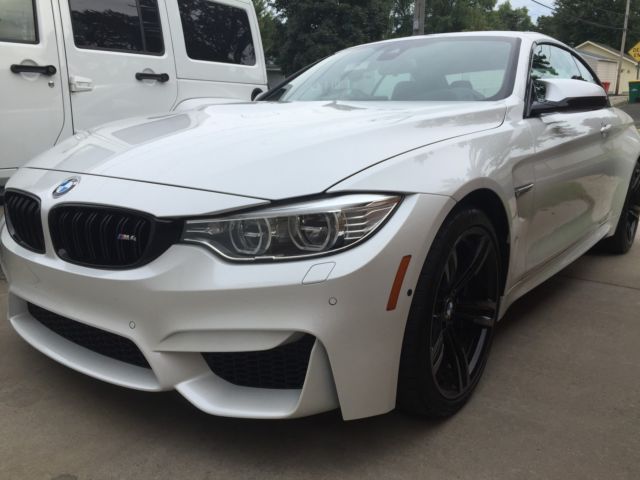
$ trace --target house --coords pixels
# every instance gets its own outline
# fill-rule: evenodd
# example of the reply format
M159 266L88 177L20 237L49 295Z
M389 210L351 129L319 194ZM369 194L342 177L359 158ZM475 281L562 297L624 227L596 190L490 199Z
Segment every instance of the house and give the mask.
M616 87L617 67L619 60L619 50L609 46L591 41L586 41L575 48L583 57L586 62L593 68L601 81L610 83L609 94L615 93ZM629 89L629 81L635 80L639 79L639 64L631 57L625 54L622 62L619 93L627 93Z

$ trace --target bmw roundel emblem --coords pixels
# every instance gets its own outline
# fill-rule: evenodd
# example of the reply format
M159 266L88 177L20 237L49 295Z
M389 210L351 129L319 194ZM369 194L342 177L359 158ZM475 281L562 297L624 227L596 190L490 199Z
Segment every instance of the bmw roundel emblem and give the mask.
M67 179L61 183L54 189L53 194L53 198L57 198L67 193L73 189L80 181L80 177L72 177Z

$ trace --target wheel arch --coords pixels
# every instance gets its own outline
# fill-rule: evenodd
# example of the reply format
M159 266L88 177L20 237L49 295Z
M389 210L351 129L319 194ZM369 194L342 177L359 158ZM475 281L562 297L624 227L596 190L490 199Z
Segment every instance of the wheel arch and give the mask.
M505 291L509 268L511 255L511 230L508 212L507 208L501 197L492 189L485 187L481 187L466 193L463 197L458 200L452 212L465 208L476 208L484 212L492 223L496 231L500 250L501 266L501 290L503 295Z

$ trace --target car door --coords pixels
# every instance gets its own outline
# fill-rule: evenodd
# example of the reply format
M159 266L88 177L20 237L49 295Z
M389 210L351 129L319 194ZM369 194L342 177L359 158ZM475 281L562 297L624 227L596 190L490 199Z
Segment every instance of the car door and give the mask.
M63 128L64 118L63 92L61 84L61 70L54 26L51 0L1 0L0 9L0 186L4 183L15 167L20 166L31 158L54 145Z
M74 131L83 130L111 121L134 116L166 112L173 107L177 94L177 85L170 34L163 0L60 0L69 77L74 125Z
M534 140L535 156L534 167L535 187L532 192L534 209L527 246L527 270L533 269L561 254L591 233L607 220L610 213L611 198L615 193L616 181L612 171L612 149L610 143L611 137L620 121L610 107L583 111L561 111L527 119ZM536 78L558 78L577 79L597 83L595 76L583 62L569 51L554 44L539 44L534 47L531 72L532 96L536 95Z

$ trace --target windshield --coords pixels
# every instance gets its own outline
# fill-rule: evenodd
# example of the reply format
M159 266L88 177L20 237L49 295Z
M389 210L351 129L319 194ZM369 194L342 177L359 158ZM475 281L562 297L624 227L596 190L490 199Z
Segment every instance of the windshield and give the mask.
M474 37L450 37L411 39L357 47L340 52L319 63L268 94L262 99L270 101L333 101L337 100L360 101L474 101L497 100L506 97L512 93L519 38L478 36Z

